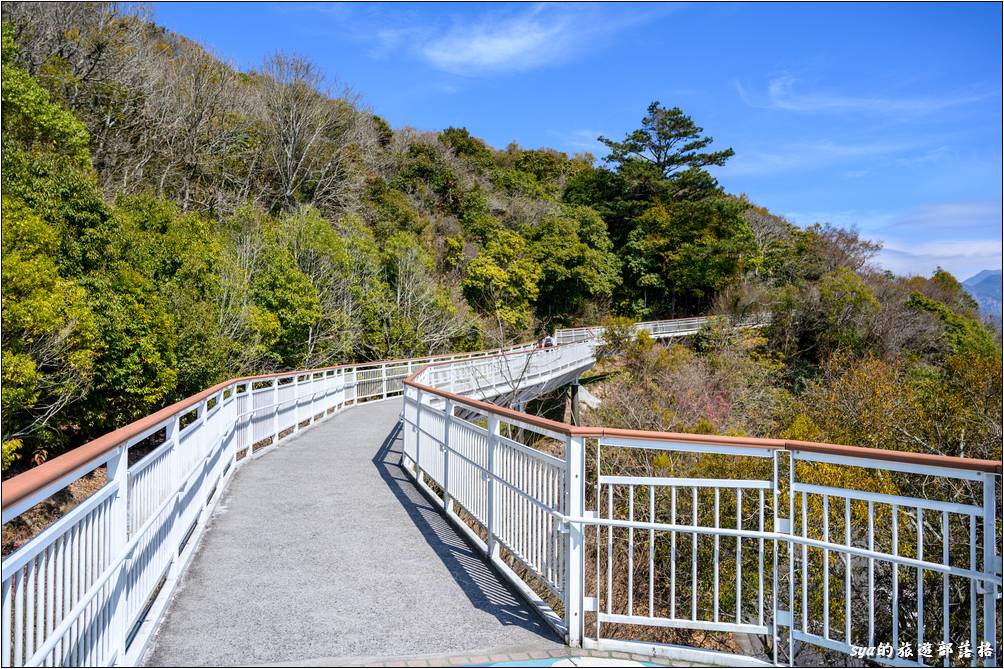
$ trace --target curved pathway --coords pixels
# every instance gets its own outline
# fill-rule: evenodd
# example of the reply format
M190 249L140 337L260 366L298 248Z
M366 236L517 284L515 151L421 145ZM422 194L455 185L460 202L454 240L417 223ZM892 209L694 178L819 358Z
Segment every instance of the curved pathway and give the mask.
M457 533L400 468L399 401L383 401L349 408L238 470L217 509L146 656L145 664L157 666L276 664L360 664L398 658L539 654L563 651L561 640Z

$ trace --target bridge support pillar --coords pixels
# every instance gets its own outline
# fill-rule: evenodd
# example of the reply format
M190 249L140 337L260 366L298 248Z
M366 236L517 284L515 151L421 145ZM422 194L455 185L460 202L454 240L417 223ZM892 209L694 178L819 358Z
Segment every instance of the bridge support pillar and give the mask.
M571 408L571 421L574 426L580 426L579 398L579 391L580 385L578 379L577 379L569 385L569 393Z

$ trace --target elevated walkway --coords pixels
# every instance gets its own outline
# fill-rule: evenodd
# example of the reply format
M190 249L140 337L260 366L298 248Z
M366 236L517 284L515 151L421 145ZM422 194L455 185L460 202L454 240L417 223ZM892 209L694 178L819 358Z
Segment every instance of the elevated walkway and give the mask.
M400 468L399 400L353 406L238 472L221 500L144 662L148 665L166 666L262 664L266 663L363 664L396 657L495 656L562 649L562 641L460 536Z
M5 666L328 664L465 664L556 659L571 664L602 659L741 666L796 665L808 658L830 662L883 638L970 639L984 666L998 666L1000 562L997 546L1001 467L998 461L774 439L656 432L565 424L507 408L575 379L593 364L602 328L558 331L559 347L514 346L506 349L287 372L228 380L3 482L2 513L5 524L83 476L101 469L105 485L3 560L0 662ZM644 464L654 451L689 460L727 456L737 462L728 479L659 475ZM898 481L899 494L815 482L802 474L820 463L839 470L864 471ZM636 324L657 339L693 334L705 318ZM926 484L950 480L951 499ZM950 616L950 604L969 615ZM949 586L963 598L949 602Z

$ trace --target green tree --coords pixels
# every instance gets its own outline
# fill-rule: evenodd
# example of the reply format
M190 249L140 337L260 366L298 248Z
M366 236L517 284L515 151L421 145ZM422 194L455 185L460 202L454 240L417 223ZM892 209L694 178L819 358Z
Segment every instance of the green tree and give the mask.
M178 379L174 323L156 286L150 278L120 262L106 270L88 275L85 279L101 342L100 355L96 358L93 387L81 409L82 437L91 438L145 416L165 404L175 395Z
M641 167L673 185L673 191L678 195L693 195L713 187L713 180L708 180L703 168L722 165L735 154L731 148L717 151L705 151L713 142L713 138L702 135L703 130L678 107L665 108L657 101L649 105L646 116L642 120L642 127L626 135L623 141L615 141L602 136L598 139L611 150L605 161L615 165L618 170L631 172L637 177L642 177Z
M819 337L824 349L829 352L844 349L860 354L864 352L870 337L869 328L873 315L882 308L872 291L857 274L846 267L842 267L824 275L819 282L819 297L822 314L822 326Z
M287 369L300 368L303 364L308 342L322 315L321 306L316 290L309 279L298 267L295 259L288 249L273 241L266 250L262 269L255 276L252 285L255 304L259 311L257 315L266 334L263 338L268 348L267 365L272 369Z
M982 323L970 316L962 315L945 304L920 293L914 293L906 303L914 309L933 314L943 326L942 343L949 353L972 354L987 356L999 355L1000 350L994 338Z
M538 296L541 268L533 257L527 243L520 235L508 230L500 230L484 247L479 255L468 264L466 275L462 285L465 296L480 312L488 316L506 333L511 334L524 330L529 326L532 315L532 306Z
M197 214L181 212L174 204L148 196L120 198L111 221L93 241L102 245L106 258L117 258L145 276L156 289L171 320L178 376L176 396L180 398L197 392L225 378L229 351L232 344L217 326L219 322L220 267L223 251L220 239L209 220Z
M741 215L744 205L737 200L722 198L708 198L697 202L686 201L653 204L639 219L622 252L626 278L633 291L627 296L634 301L627 308L639 316L672 316L706 309L714 295L741 276L744 258L748 255L751 238L747 224Z
M27 443L34 461L44 460L51 449L66 444L60 430L66 407L83 399L91 387L99 343L94 319L85 289L73 281L59 276L55 259L60 244L55 229L22 204L5 197L2 204L3 250L2 346L3 466L5 470L14 463L23 444Z
M587 206L566 206L546 218L540 224L527 230L526 235L541 273L536 310L538 317L552 323L567 324L581 313L587 301L610 298L619 278L619 262L613 251L604 223L597 213Z

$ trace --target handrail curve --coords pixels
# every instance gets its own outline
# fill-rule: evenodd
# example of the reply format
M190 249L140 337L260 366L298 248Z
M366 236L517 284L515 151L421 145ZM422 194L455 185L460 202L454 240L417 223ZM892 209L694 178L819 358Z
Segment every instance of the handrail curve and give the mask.
M541 417L466 396L422 383L416 380L427 368L451 363L433 363L415 371L403 380L406 385L452 400L482 411L488 411L569 436L598 438L605 437L617 437L642 440L713 444L792 451L800 451L920 465L937 466L998 474L1002 473L1002 461L953 456L908 452L899 450L784 439L654 431L596 426L580 426Z
M906 568L938 578L963 578L969 582L973 640L980 629L996 649L995 624L976 625L976 601L981 600L984 621L995 621L1001 562L995 551L996 495L1003 463L997 461L790 440L578 426L520 411L523 401L577 380L594 362L603 327L560 329L551 348L530 344L480 351L288 371L228 379L3 482L2 505L4 523L101 465L108 467L105 486L4 559L2 648L0 659L5 666L137 664L213 509L237 468L350 405L402 395L403 467L426 493L440 500L445 513L571 645L650 652L712 663L762 662L754 658L608 639L601 636L601 625L624 624L764 635L786 628L790 659L796 642L852 653L850 626L839 640L830 635L828 589L822 583L827 617L821 627L793 620L797 596L792 584L785 612L776 591L782 554L790 574L808 579L808 550L844 559L849 608L852 560L865 560L880 576ZM666 450L751 457L774 462L770 480L673 479L650 476L600 475L600 451L609 448ZM982 487L982 505L876 493L797 480L796 460L952 478ZM609 603L613 575L614 532L627 532L629 575L634 579L634 555L645 555L634 536L649 537L648 607L631 600L632 580L626 605ZM968 566L952 562L946 540L941 558L923 552L924 514L941 517L943 537L953 516L970 538ZM870 523L865 546L850 536L852 505L891 510L892 543L880 544ZM656 535L673 538L673 598L669 611L653 599ZM693 542L693 610L682 614L676 607L676 535ZM697 609L698 536L714 542L714 615ZM759 544L758 589L759 615L742 611L743 541ZM719 616L719 563L733 559L737 592L734 618ZM697 333L710 319L692 318L636 324L658 338ZM899 552L896 523L908 508L921 544L915 556ZM597 581L589 595L584 567L587 529L592 528ZM563 456L545 452L519 435L523 429L560 441ZM586 442L595 443L595 493L587 509ZM130 464L128 449L163 430L164 440ZM829 504L844 512L844 538L830 535ZM734 505L734 527L719 525L719 502ZM822 529L806 525L809 507L825 509ZM744 491L748 510L759 507L759 525L743 525ZM698 502L714 505L714 524L698 520ZM630 516L616 517L613 495L630 500ZM635 515L636 491L647 490L648 514ZM672 505L672 517L657 520L655 499ZM773 584L764 584L765 554L774 559ZM733 558L718 553L720 542L734 542ZM591 636L584 619L591 611L597 628ZM787 490L789 509L779 508L781 487ZM763 318L739 323L753 328L763 324ZM866 590L873 599L878 591L870 579ZM773 663L777 665L779 639L775 636ZM915 601L923 601L923 578ZM601 562L608 585L600 583ZM801 509L801 536L795 533Z

